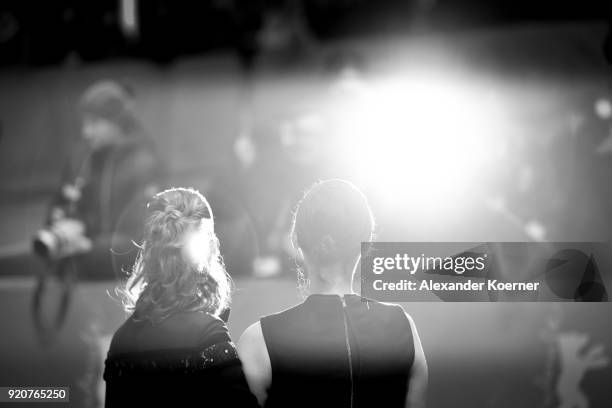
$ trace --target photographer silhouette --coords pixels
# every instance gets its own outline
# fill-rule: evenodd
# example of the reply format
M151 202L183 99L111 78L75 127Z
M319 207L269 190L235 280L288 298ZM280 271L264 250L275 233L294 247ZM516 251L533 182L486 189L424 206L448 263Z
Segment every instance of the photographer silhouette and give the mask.
M163 167L151 141L146 135L135 111L133 91L115 81L104 80L94 84L85 91L80 101L82 123L80 140L65 167L60 186L50 206L44 227L36 233L33 242L33 251L46 263L47 271L40 276L34 299L34 316L37 327L43 330L50 329L42 323L40 311L46 280L52 278L59 279L62 287L61 307L57 314L54 327L59 328L63 322L69 301L71 288L77 277L91 279L115 279L124 267L132 264L136 253L131 241L140 239L142 224L145 214L144 205L148 197L158 191Z

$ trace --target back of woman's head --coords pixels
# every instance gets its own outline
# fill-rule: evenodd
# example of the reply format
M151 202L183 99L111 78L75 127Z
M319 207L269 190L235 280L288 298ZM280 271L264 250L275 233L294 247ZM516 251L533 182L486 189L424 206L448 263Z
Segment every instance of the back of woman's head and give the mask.
M135 317L149 320L156 323L176 312L185 311L202 311L217 315L228 306L230 298L231 281L225 270L219 248L219 242L214 232L214 223L211 209L206 199L197 190L182 188L173 188L154 195L147 207L149 214L144 227L144 237L140 252L125 290L127 309L135 312Z
M348 262L353 261L360 251L360 243L372 240L374 227L374 219L366 198L362 192L352 184L343 180L333 179L317 183L307 191L296 210L293 225L293 238L297 245L314 265L325 266L340 262Z

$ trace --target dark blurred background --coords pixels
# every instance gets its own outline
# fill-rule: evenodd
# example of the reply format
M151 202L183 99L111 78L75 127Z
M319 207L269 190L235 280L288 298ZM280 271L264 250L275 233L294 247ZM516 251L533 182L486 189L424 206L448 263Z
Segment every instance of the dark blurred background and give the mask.
M288 231L292 207L308 185L320 178L343 177L364 189L374 209L380 241L608 241L612 234L612 69L611 4L594 1L424 0L126 1L2 1L0 5L0 385L70 385L72 406L101 406L101 368L109 336L126 317L114 295L119 271L82 270L64 325L50 341L41 339L32 321L31 296L42 263L29 253L32 235L42 226L45 211L60 179L62 167L81 132L77 102L83 90L98 79L111 78L127 84L135 91L138 114L168 168L164 184L197 187L211 200L225 261L238 286L229 326L234 338L259 317L298 302ZM611 401L609 360L612 350L609 304L442 303L433 302L405 304L419 328L430 367L430 403L432 407L460 406L607 407ZM589 364L586 355L600 348L607 363ZM60 290L50 287L50 311Z

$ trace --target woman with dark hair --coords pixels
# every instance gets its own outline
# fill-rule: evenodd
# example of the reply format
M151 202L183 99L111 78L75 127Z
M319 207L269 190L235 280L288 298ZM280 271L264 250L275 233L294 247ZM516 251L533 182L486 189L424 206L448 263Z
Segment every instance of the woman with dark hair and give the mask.
M145 225L144 238L141 249L123 293L127 310L134 313L117 331L113 337L106 362L104 377L107 385L106 407L129 406L178 406L199 401L208 406L256 406L256 400L249 390L235 349L224 321L219 317L227 314L230 299L231 281L224 267L214 229L213 215L207 200L197 191L192 189L174 188L156 194L148 205L149 215Z
M264 407L399 407L424 405L427 382L427 366L419 338L413 321L399 306L364 299L352 292L353 275L360 258L360 242L372 240L374 223L372 213L365 197L354 185L342 180L330 180L316 184L306 193L295 212L292 237L297 251L300 268L298 281L307 296L304 302L286 311L265 317L248 328L241 337L238 347L247 380L252 391Z

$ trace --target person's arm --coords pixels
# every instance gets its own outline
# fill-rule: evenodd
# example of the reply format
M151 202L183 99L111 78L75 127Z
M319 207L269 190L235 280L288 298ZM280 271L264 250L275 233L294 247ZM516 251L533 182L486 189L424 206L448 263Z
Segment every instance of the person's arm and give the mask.
M258 321L246 329L242 335L238 343L237 349L250 390L256 397L259 403L263 406L267 397L267 391L271 383L272 375L271 365L260 322Z
M88 153L83 146L79 144L71 153L64 164L61 173L59 184L55 190L46 212L45 225L50 225L61 219L68 217L73 218L79 218L78 214L74 213L78 209L76 205L81 198L82 183L84 182L82 173L87 166Z
M406 398L406 408L418 408L425 407L428 381L428 369L426 360L416 326L412 318L407 313L406 316L409 320L412 331L415 355L409 379L409 389Z

